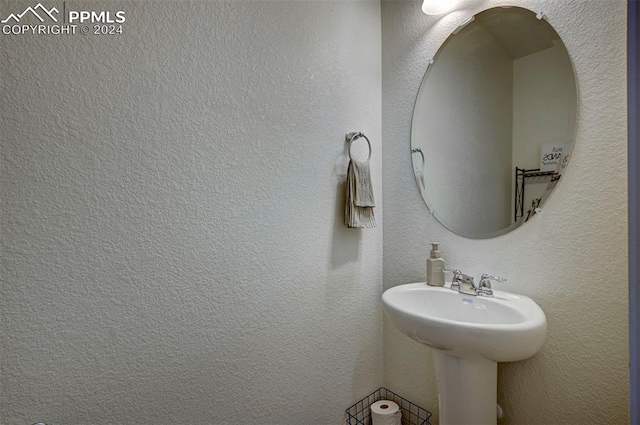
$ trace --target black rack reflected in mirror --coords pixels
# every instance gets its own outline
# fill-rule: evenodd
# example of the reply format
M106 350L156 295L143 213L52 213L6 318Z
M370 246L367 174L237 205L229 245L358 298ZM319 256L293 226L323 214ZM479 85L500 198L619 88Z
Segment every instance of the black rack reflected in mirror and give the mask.
M515 182L514 215L514 221L517 222L519 218L524 217L525 184L527 179L532 178L547 177L551 177L550 182L554 182L560 179L560 174L553 171L540 171L540 169L527 169L515 167Z

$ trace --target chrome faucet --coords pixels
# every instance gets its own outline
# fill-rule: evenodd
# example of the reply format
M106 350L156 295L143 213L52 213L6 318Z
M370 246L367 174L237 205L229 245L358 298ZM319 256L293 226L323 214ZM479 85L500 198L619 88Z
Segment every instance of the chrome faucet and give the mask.
M444 272L449 272L453 274L452 282L450 288L452 290L457 291L460 293L475 296L493 296L493 291L491 288L491 280L502 282L506 282L506 279L500 277L483 274L477 286L474 281L474 278L461 272L460 270L454 269L443 269Z
M492 296L493 292L491 288L491 280L499 282L506 282L507 279L495 276L490 275L486 273L481 275L481 278L477 290L479 295L483 295Z
M452 283L450 289L455 290L461 293L471 295L477 295L476 290L477 289L474 282L474 278L461 272L460 270L447 269L443 269L444 272L449 272L453 273Z

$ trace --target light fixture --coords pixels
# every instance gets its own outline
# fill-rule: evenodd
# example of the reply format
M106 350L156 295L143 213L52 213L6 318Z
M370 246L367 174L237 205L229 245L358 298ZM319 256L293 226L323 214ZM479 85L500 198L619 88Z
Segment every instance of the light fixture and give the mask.
M449 11L453 9L457 2L456 0L424 0L422 6L422 10L425 14L430 15L437 15L442 14Z

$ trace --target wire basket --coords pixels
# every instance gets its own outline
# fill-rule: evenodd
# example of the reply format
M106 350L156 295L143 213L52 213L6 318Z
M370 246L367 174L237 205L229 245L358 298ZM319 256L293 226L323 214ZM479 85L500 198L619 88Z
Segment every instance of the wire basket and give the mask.
M402 425L431 425L429 418L431 417L432 413L421 407L409 401L395 393L383 387L367 396L350 407L346 411L348 417L347 421L348 425L372 425L370 406L378 400L389 400L395 402L400 407L402 414Z

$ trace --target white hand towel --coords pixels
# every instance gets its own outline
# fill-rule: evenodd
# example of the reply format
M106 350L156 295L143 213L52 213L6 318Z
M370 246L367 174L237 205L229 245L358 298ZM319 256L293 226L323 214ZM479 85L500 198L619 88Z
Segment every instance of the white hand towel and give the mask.
M371 228L376 227L375 218L373 212L375 205L369 165L369 161L362 162L351 160L349 163L347 175L347 195L345 211L345 223L350 228Z

